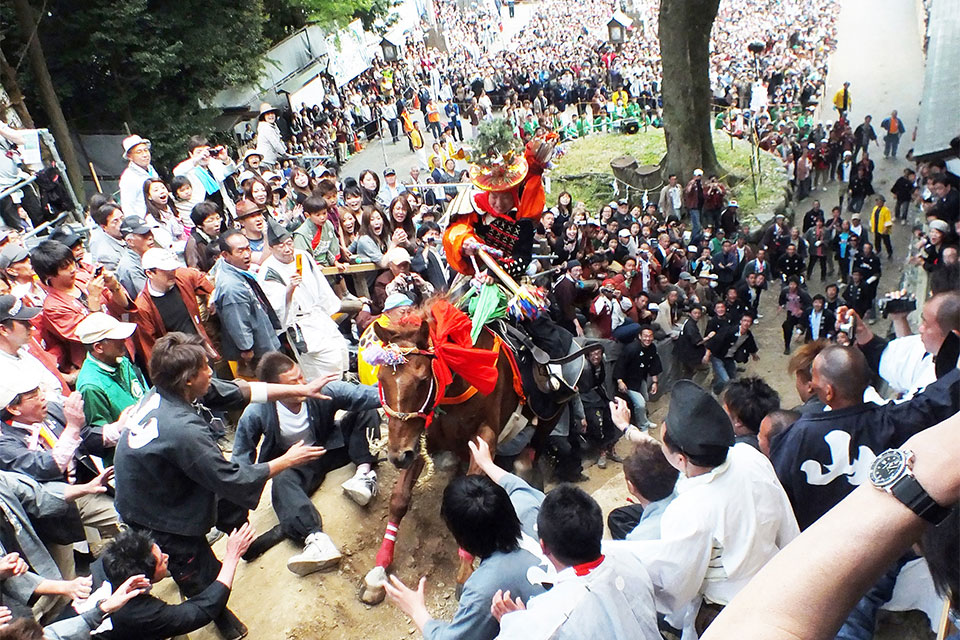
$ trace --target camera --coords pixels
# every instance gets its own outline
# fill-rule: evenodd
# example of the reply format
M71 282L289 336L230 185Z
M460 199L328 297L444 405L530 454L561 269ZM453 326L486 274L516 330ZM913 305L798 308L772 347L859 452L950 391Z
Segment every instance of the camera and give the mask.
M885 294L884 297L878 300L877 304L883 318L887 318L889 314L893 314L908 313L913 311L917 308L915 296L904 289Z

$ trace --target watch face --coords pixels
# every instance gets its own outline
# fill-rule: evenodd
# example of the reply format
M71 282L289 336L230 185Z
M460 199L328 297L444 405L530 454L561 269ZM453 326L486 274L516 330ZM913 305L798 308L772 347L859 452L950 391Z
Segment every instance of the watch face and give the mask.
M902 475L902 471L905 467L906 456L900 450L887 450L880 454L875 460L871 468L870 475L870 480L875 486L882 487L887 486L896 480Z

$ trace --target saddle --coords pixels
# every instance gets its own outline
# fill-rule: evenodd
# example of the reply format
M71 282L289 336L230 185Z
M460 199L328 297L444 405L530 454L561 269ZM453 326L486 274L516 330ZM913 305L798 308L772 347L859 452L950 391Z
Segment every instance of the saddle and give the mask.
M504 319L491 320L486 326L509 346L515 355L528 406L538 418L546 420L554 418L577 393L576 384L583 370L586 354L597 349L602 349L602 345L576 337L546 318L540 318L524 324L527 333Z

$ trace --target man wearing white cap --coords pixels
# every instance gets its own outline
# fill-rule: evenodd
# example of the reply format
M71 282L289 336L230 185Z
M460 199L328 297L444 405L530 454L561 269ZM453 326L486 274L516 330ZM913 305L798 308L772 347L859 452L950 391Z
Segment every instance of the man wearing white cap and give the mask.
M132 135L123 139L122 144L124 158L128 159L128 165L121 174L119 182L120 198L120 204L125 216L138 216L142 218L146 216L146 204L143 191L143 184L150 179L158 179L159 175L151 164L151 141L138 135Z
M135 335L138 350L144 362L149 362L154 343L161 337L174 331L201 336L210 358L219 360L219 355L201 322L198 299L206 301L214 290L214 284L204 273L194 268L184 267L180 260L169 250L161 248L152 248L143 254L141 261L147 282L136 298L138 330Z
M101 475L101 469L91 457L87 447L83 401L81 392L73 392L62 404L48 403L40 389L40 379L28 373L14 378L4 378L0 384L0 464L3 469L23 474L41 483L54 482L65 482L72 485L90 482ZM83 525L97 529L101 536L107 537L116 534L118 518L111 498L104 493L78 498L77 503Z
M125 343L137 328L137 324L122 322L105 313L97 312L89 315L77 325L76 335L89 351L77 377L76 390L82 394L86 425L84 440L91 453L101 456L107 463L112 462L114 448L123 426L121 416L124 410L138 402L147 389L147 384L139 368L131 362Z

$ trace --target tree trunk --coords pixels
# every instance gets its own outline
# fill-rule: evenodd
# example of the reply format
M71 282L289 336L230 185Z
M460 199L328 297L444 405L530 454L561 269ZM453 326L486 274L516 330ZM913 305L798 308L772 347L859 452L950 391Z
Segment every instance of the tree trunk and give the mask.
M706 174L721 173L713 145L711 126L711 111L712 95L709 76L709 49L710 33L718 10L719 0L661 0L659 16L659 33L662 61L663 122L667 149L664 174L677 174L683 182L689 179L694 168L702 168Z
M9 64L2 50L0 50L0 80L10 99L11 106L26 128L34 128L33 121L26 106L25 102L16 77L16 72Z
M36 87L43 107L50 121L50 128L54 136L72 186L80 201L84 201L83 175L68 127L48 69L37 31L37 16L27 0L13 0L19 27L23 39L27 42L28 54L36 83Z

